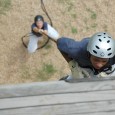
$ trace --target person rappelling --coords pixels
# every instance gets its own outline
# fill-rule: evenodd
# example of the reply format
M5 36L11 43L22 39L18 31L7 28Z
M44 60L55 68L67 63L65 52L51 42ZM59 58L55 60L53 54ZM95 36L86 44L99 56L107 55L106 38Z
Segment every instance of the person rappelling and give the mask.
M49 37L49 38L53 38L54 42L55 41L59 38L59 34L51 25L44 21L44 19L42 15L36 15L34 19L34 22L31 26L31 31L32 35L30 36L29 37L29 42L27 48L28 52L31 53L35 52L39 46L38 47L39 43L38 45L39 40L43 39L43 35L45 35Z

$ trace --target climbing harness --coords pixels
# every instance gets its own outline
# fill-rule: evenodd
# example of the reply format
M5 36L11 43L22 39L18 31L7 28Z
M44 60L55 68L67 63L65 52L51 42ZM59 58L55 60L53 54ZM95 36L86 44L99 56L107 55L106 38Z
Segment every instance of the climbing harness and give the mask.
M50 22L50 24L53 28L53 24L51 19L45 7L43 0L41 0L41 7L43 11L44 11L48 18ZM25 34L25 35L21 37L22 42L25 48L27 48L27 44L25 40L23 39L25 38L29 38L29 37L34 35L30 33L29 33ZM45 37L47 36L47 39L45 38L45 41L41 44L43 45L39 45L39 48L38 46L37 50L42 48L46 46L49 41L49 38L51 37L48 36L46 34Z

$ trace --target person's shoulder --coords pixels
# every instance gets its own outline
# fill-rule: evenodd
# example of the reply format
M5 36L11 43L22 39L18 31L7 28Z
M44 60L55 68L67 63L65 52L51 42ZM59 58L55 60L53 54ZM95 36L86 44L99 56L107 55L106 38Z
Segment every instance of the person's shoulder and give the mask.
M61 37L57 40L69 40L76 41L74 39L67 37Z
M45 24L48 24L48 22L44 21Z
M90 38L88 37L86 38L84 38L80 41L83 42L89 42Z
M44 21L44 25L47 25L49 23L45 22Z
M34 23L33 22L31 26L32 28L37 26L36 25L35 23Z
M90 38L83 38L80 42L80 44L84 46L88 44Z
M47 28L48 24L49 23L45 22L43 24L43 28Z
M70 47L71 45L74 46L75 45L76 46L81 45L79 46L83 46L88 43L89 39L90 38L86 38L79 40L80 41L70 38L66 37L62 37L58 39L57 42L58 43L68 43Z
M75 40L71 38L65 37L60 37L57 41L57 43L63 43L70 42L68 43L72 42L75 42Z

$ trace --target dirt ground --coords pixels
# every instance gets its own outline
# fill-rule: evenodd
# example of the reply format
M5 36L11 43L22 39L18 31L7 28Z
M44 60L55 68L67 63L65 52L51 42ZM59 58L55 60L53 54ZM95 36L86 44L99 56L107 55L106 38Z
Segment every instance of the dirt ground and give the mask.
M0 84L11 84L31 82L35 82L47 80L57 80L61 77L66 75L70 73L70 71L67 63L62 56L58 50L56 45L54 42L50 41L50 48L44 48L32 54L28 54L27 50L23 47L21 40L21 37L25 34L29 32L30 32L30 27L33 22L34 16L38 14L39 14L43 15L46 21L49 22L48 18L42 10L40 0L12 0L12 6L9 11L6 12L6 15L0 15L0 38L1 42L0 49ZM89 37L96 32L102 31L106 31L112 35L115 39L115 34L114 30L115 28L114 24L115 20L115 10L114 3L115 5L115 0L44 0L44 3L47 10L52 20L54 26L60 34L62 36L64 36L72 38L76 40L79 40L85 37ZM46 73L42 74L44 70L42 65L48 65L46 64L52 65L54 70L51 71L55 71L54 72L50 74L46 72ZM46 77L42 79L43 75ZM48 77L45 75L46 74L48 74Z

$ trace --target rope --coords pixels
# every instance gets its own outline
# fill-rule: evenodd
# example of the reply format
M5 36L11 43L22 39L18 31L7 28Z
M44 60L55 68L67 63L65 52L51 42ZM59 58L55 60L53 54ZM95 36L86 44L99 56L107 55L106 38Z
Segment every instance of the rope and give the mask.
M53 28L53 24L51 19L45 7L43 0L41 0L41 7L42 9L45 13L49 19L50 20L50 24Z
M44 11L48 18L50 22L50 24L53 28L53 24L51 19L45 7L43 0L41 0L41 7L43 11ZM25 34L25 35L21 37L22 42L25 48L27 48L27 46L25 42L24 41L25 36L26 37L33 36L29 34L31 33L29 33ZM46 35L48 38L47 40L41 47L37 48L37 50L42 48L46 46L49 41L49 38L51 38Z

